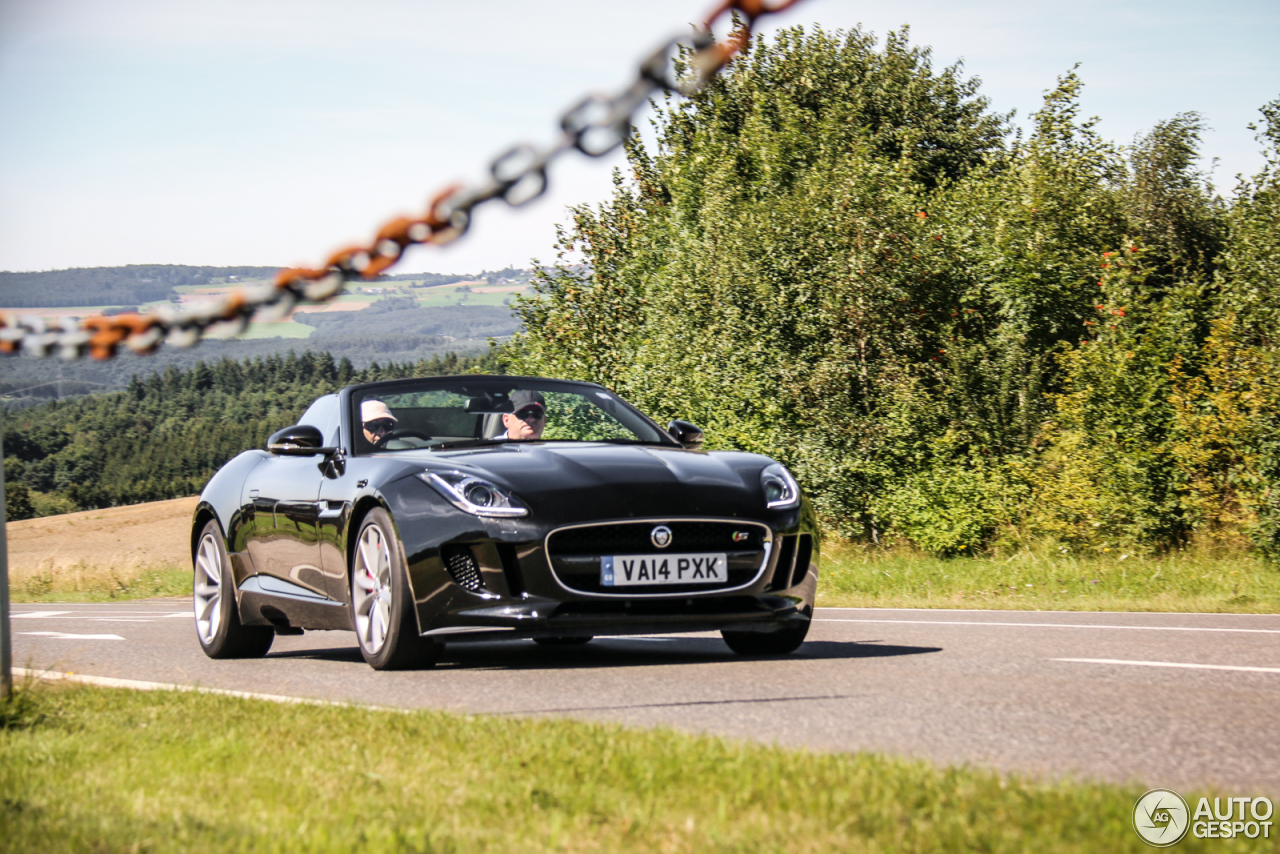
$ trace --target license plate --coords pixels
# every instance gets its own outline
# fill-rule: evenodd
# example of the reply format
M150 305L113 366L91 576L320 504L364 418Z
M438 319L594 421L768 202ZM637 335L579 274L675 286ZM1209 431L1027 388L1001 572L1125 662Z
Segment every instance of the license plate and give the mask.
M727 582L727 557L725 553L713 554L679 554L602 556L601 561L601 585L611 587L646 585L668 585L722 583Z

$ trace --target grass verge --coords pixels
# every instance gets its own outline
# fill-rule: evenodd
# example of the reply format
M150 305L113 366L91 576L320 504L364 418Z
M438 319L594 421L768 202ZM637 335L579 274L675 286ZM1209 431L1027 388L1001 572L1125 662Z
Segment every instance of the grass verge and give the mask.
M191 569L166 566L115 566L104 568L78 564L53 568L44 567L31 571L13 573L10 579L10 600L15 603L72 602L101 602L118 600L191 595Z
M1181 552L1162 557L1081 557L1025 552L1009 557L972 557L941 559L918 554L864 549L828 541L824 546L818 594L819 606L1099 611L1142 611L1231 613L1280 613L1280 568L1243 551L1224 554ZM190 595L190 568L143 566L99 568L78 565L13 574L10 595L14 603L87 602Z
M819 606L966 608L1027 610L1207 612L1216 613L1280 613L1280 568L1246 552L1184 551L1157 557L1123 555L1089 557L1022 551L1011 556L942 558L824 543L818 598Z
M1143 787L1071 783L1044 784L982 770L948 768L872 755L823 755L660 730L639 730L567 720L461 716L438 712L394 713L355 708L290 706L211 695L26 684L0 715L0 851L261 851L266 852L665 851L802 852L921 851L1048 852L1147 851L1129 823L1132 808ZM1214 840L1210 845L1188 838L1179 848L1223 852L1247 850L1239 841Z

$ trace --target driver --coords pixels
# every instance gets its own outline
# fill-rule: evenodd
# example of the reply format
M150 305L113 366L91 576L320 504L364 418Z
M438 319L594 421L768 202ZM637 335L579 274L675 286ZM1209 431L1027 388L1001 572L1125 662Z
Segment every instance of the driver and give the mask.
M375 399L365 399L361 405L361 417L364 435L367 441L376 447L381 447L390 432L394 430L397 419L383 401Z
M502 414L502 421L506 431L506 438L510 440L536 440L541 438L546 425L546 405L543 396L537 391L520 389L512 392L510 396L513 412Z

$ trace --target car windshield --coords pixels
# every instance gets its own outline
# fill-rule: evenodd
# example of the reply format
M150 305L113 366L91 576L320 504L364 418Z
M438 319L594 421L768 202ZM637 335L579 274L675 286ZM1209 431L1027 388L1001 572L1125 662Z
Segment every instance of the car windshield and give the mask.
M442 450L518 441L556 441L675 444L668 435L624 401L606 389L591 384L523 378L469 377L411 380L354 387L351 395L358 453L429 448Z

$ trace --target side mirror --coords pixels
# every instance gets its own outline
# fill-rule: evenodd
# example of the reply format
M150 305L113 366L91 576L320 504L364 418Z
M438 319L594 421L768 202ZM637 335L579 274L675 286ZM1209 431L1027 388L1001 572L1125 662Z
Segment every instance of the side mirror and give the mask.
M323 437L319 429L310 425L295 425L276 432L269 438L267 448L273 455L294 456L309 456L332 453L335 449L323 447Z
M674 438L688 449L696 450L701 448L704 438L703 429L689 422L677 419L670 422L667 429Z

